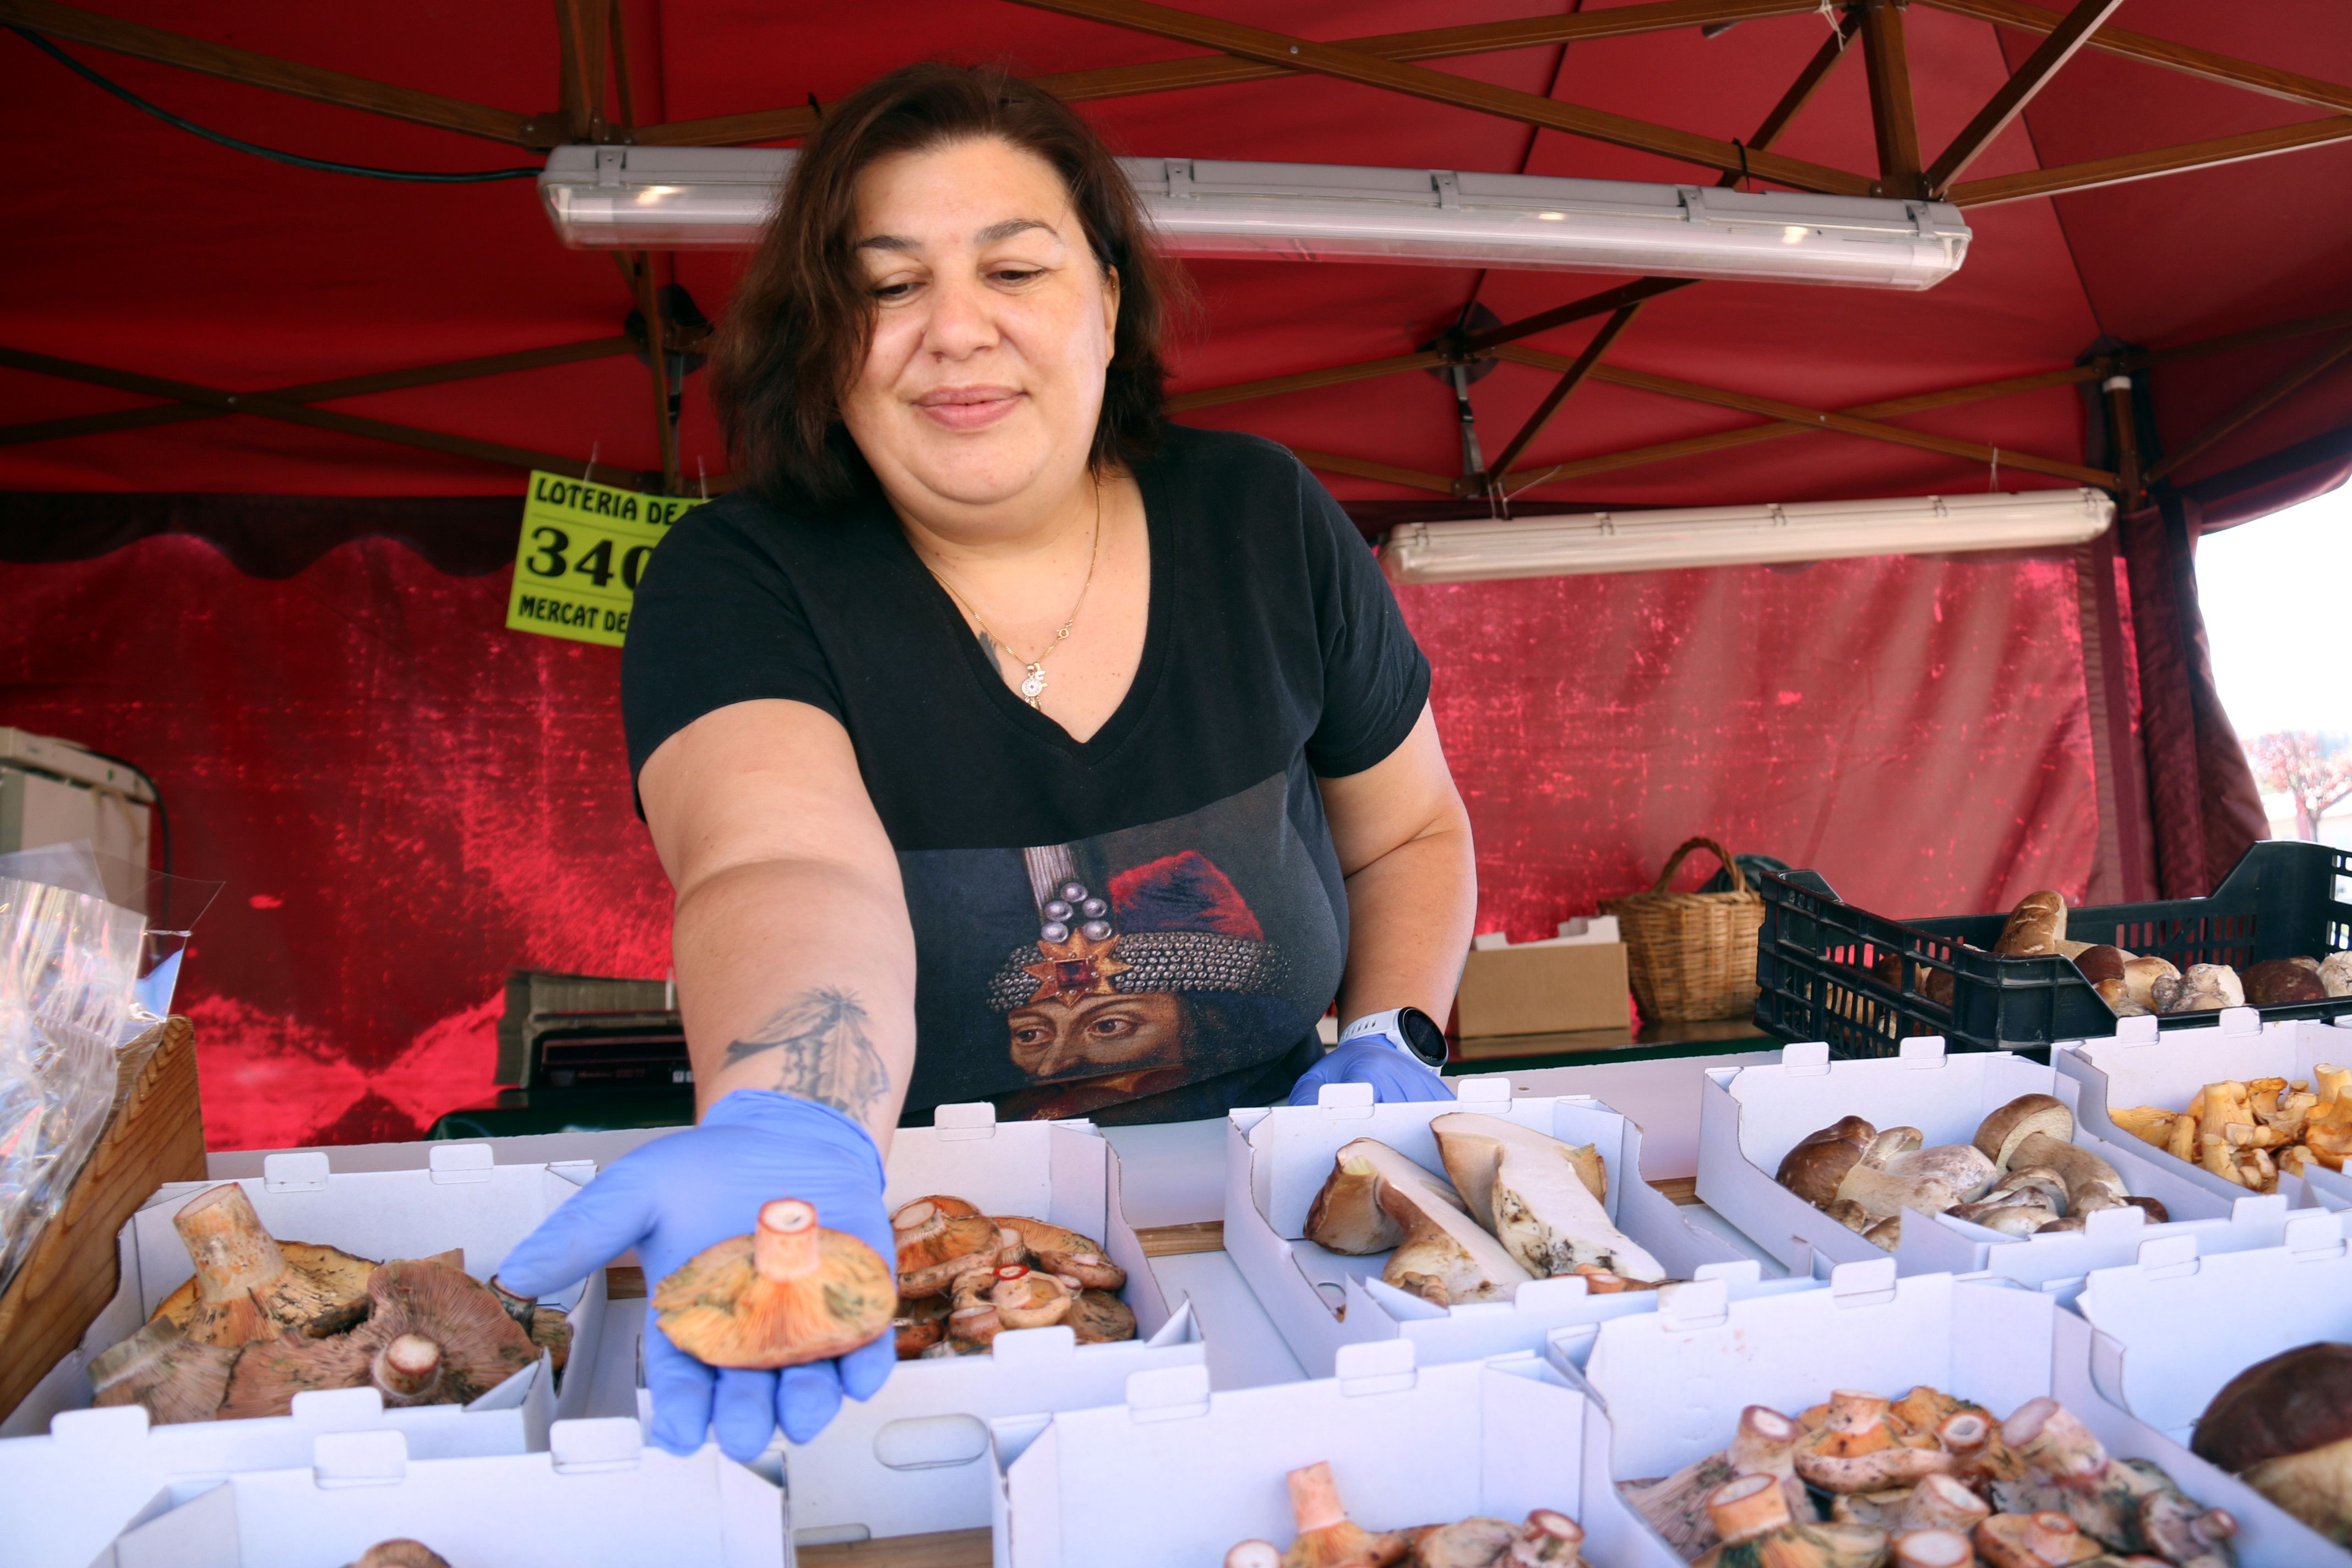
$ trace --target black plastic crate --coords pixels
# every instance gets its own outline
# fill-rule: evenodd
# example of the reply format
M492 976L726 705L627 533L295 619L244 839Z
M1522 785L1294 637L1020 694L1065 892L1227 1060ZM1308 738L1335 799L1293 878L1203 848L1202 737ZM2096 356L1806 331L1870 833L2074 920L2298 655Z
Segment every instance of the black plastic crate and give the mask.
M2117 1018L2070 960L2061 957L1997 957L1990 951L2003 928L2006 913L1897 921L1847 905L1814 871L1794 870L1759 882L1767 909L1759 939L1757 1026L1784 1041L1826 1040L1836 1058L1895 1057L1904 1037L1941 1035L1951 1050L2034 1049L2057 1040L2112 1036ZM2289 840L2255 843L2210 897L2070 910L2067 937L2165 958L2184 971L2197 963L2225 963L2242 972L2254 962L2301 955L2320 956L2352 946L2352 855L2327 845ZM2352 1013L2352 997L2260 1009L2265 1018L2328 1018ZM1883 954L1901 959L1899 985L1869 973ZM1952 977L1949 1005L1931 998L1937 972ZM2210 1023L2210 1015L2185 1014L2179 1020Z

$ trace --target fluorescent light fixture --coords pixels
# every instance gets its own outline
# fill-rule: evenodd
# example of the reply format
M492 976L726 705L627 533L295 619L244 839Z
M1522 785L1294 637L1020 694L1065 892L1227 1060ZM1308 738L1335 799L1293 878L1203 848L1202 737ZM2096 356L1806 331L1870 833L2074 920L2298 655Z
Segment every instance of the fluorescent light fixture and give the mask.
M1958 208L1940 203L1426 170L1154 158L1120 160L1167 247L1177 255L1266 259L1359 261L1609 272L1926 289L1958 269L1972 235ZM796 153L788 149L712 149L574 145L554 149L537 184L552 222L566 244L585 248L746 247L754 242Z
M2105 491L2083 489L1542 516L1503 521L1416 523L1393 528L1381 552L1384 571L1398 583L1432 584L1751 563L1789 563L1873 555L1932 553L2072 545L2095 537L2111 525L2116 505Z

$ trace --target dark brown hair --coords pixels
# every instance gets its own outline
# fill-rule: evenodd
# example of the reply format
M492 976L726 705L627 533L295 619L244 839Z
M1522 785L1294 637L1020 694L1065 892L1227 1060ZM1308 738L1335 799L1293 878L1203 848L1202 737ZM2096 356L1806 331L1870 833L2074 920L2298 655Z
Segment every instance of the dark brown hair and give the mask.
M772 500L838 500L855 492L871 475L842 424L839 403L870 344L876 307L853 247L857 177L880 158L994 137L1043 159L1061 176L1097 264L1118 273L1119 302L1114 349L1090 457L1094 468L1146 455L1153 447L1163 411L1162 334L1184 289L1183 275L1156 250L1129 179L1090 127L1059 99L996 68L920 62L891 71L824 109L820 124L803 145L715 340L710 390L734 465L747 485Z

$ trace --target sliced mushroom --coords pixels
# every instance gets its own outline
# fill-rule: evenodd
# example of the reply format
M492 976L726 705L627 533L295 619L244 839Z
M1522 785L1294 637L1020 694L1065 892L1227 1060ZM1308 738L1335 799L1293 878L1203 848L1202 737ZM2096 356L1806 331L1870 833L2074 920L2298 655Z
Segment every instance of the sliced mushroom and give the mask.
M876 1338L889 1326L898 1300L891 1268L857 1237L820 1227L814 1205L796 1199L776 1199L761 1206L753 1235L732 1237L707 1248L659 1283L651 1303L664 1332L677 1348L714 1367L772 1369L835 1358Z
M2015 1098L1989 1114L1980 1123L1973 1140L1974 1146L2001 1172L2011 1170L2018 1146L2030 1136L2039 1132L2063 1142L2072 1141L2074 1116L2063 1102L2048 1094L2032 1093Z
M1836 1198L1838 1185L1877 1136L1877 1130L1864 1118L1849 1115L1829 1127L1810 1133L1786 1154L1776 1172L1776 1180L1808 1203L1824 1208Z
M1538 1278L1573 1273L1593 1266L1635 1280L1663 1280L1665 1272L1654 1258L1615 1226L1587 1184L1571 1145L1493 1116L1457 1111L1436 1117L1430 1125L1449 1174L1473 1216L1493 1233L1521 1268Z
M1839 1184L1836 1198L1855 1201L1878 1218L1897 1217L1906 1207L1923 1213L1937 1213L1977 1196L1992 1185L1999 1174L1992 1162L1970 1144L1955 1144L1919 1148L1921 1136L1916 1129L1903 1128L1882 1133Z
M93 1405L105 1406L136 1404L145 1407L155 1425L214 1420L243 1346L217 1346L188 1339L177 1324L159 1316L151 1320L137 1332L92 1359L87 1369L93 1386Z
M2055 1171L2041 1166L2015 1165L1978 1202L1958 1205L1949 1211L1954 1216L2013 1237L2032 1235L2066 1214L2066 1189L2063 1180Z
M295 1394L308 1391L374 1385L387 1406L469 1403L538 1359L540 1352L489 1290L456 1269L420 1259L383 1264L371 1277L367 1321L347 1333L320 1340L289 1337L248 1347L238 1360L219 1408L223 1420L289 1415Z
M163 1302L156 1315L178 1323L191 1340L226 1347L276 1338L286 1331L318 1336L342 1332L359 1321L367 1310L367 1282L376 1264L330 1247L276 1240L262 1225L243 1188L232 1182L200 1194L177 1211L173 1221L194 1265L194 1277Z
M1450 1188L1422 1168L1377 1140L1357 1139L1338 1151L1334 1172L1311 1207L1306 1229L1308 1238L1335 1251L1362 1254L1393 1247L1381 1278L1387 1284L1441 1305L1509 1299L1529 1276L1495 1237L1469 1217Z

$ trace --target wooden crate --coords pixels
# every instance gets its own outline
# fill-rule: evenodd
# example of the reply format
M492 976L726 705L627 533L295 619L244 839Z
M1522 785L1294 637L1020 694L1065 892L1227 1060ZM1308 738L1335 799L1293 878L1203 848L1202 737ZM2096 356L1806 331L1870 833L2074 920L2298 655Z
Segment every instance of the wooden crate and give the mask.
M203 1179L206 1173L192 1024L174 1016L124 1048L114 1111L59 1213L42 1231L0 1302L0 1418L5 1418L57 1363L70 1353L120 1286L117 1234L133 1212L165 1183Z

